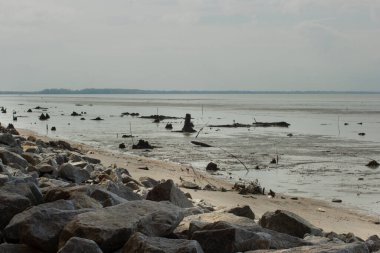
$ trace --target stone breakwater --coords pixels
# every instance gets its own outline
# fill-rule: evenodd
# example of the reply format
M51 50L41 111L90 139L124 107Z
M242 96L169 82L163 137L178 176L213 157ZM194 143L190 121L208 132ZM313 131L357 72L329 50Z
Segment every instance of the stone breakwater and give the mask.
M354 235L356 228L352 228L353 233L341 234L326 232L294 213L283 210L265 213L262 217L255 217L254 211L248 206L238 206L220 209L202 201L195 201L170 179L161 181L149 177L149 170L145 177L135 178L127 169L115 166L105 167L100 160L91 157L64 141L43 141L32 136L26 137L20 136L13 127L0 128L0 252L17 253L58 252L62 253L71 252L105 253L150 252L188 253L203 252L207 253L258 252L341 252L353 253L372 252L380 252L380 239L376 234L368 238L360 238Z

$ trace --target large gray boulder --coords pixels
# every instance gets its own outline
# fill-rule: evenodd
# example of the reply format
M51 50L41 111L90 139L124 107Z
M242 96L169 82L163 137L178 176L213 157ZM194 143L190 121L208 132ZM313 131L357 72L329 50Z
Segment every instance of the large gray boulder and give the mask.
M15 164L24 169L28 167L28 163L23 157L18 154L7 150L8 149L2 148L0 146L0 158L5 165L10 165Z
M150 191L148 193L146 198L147 200L158 201L169 201L175 205L176 205L183 208L193 207L192 203L179 188L177 188L172 180L168 180L156 186Z
M0 253L41 253L43 252L23 244L13 244L3 243L5 244L0 244Z
M4 144L10 146L16 146L17 144L17 143L15 139L12 134L8 133L0 133L0 144Z
M0 230L1 230L7 225L14 215L23 211L30 206L31 206L31 203L29 199L19 194L0 190Z
M82 238L76 237L72 237L67 242L58 252L59 253L102 253L101 249L99 247L94 241Z
M72 237L78 236L95 241L105 253L109 253L121 248L134 232L141 232L149 236L167 236L174 230L183 218L182 210L179 208L167 202L162 202L158 203L152 201L142 200L140 201L133 201L81 214L74 218L64 229L60 237L60 246L62 246Z
M105 189L108 191L113 193L124 199L131 201L136 200L142 200L141 196L132 191L133 190L121 183L115 183L111 181L108 181L105 185Z
M77 167L74 166L69 163L65 163L61 165L60 166L58 170L58 176L69 181L76 183L82 183L89 179L91 177L90 176L89 172L81 168Z
M203 253L202 249L198 242L193 240L175 239L169 239L157 237L149 237L141 233L137 232L130 238L123 248L122 253Z
M289 249L270 251L248 251L244 253L264 253L268 252L273 253L368 253L370 252L365 244L365 243L360 242L357 242L353 243L344 243L340 244L330 243L320 245L306 246L293 248Z
M43 196L40 190L36 184L25 179L26 180L17 180L6 182L0 189L1 190L19 194L28 198L30 201L32 205L37 205L42 203L43 201Z
M62 210L54 208L32 208L32 211L27 210L25 214L21 213L17 215L13 218L5 229L6 237L7 235L7 230L15 231L16 229L11 227L15 226L18 227L18 235L20 242L43 251L50 252L57 252L58 248L59 236L64 226L79 214L89 211L88 209L72 210Z
M377 235L373 235L369 237L366 241L366 243L368 247L370 250L370 251L374 252L376 251L380 251L380 239Z
M107 207L127 202L127 200L121 197L98 186L88 185L82 185L78 186L66 187L61 187L53 188L45 192L45 201L48 202L54 201L60 199L74 199L81 200L79 199L86 200L86 202L82 204L85 206L91 204L89 199L83 196L85 195L94 200L100 204L104 207Z
M274 212L266 212L262 217L259 222L260 225L265 228L279 232L284 233L301 238L303 238L306 233L317 236L322 236L322 229L316 227L301 217L291 212L284 210L277 210Z
M58 201L47 203L42 204L23 211L14 216L11 221L5 229L4 231L6 240L9 242L13 242L16 243L20 241L20 234L21 226L24 224L25 220L30 219L30 217L41 211L41 210L55 208L53 209L66 210L75 210L77 209L73 201L71 200L58 200Z
M203 226L199 226L199 230L192 229L192 234L190 234L190 238L199 242L205 252L206 253L218 252L219 253L231 253L250 250L269 249L284 249L297 247L311 244L299 238L269 230L256 225L244 226L232 224L222 221Z

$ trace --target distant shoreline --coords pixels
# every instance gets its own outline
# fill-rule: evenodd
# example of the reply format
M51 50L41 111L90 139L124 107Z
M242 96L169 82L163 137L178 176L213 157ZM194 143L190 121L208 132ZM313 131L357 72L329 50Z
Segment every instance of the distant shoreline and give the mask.
M64 89L46 89L38 91L0 91L0 95L92 95L97 94L101 95L132 94L380 94L380 91L263 91L241 90L151 90L129 89L82 89L78 90Z

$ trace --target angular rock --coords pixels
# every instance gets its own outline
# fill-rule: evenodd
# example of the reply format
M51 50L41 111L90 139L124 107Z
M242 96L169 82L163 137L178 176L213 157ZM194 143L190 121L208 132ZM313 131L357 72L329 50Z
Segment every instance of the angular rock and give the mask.
M157 202L143 200L139 201L133 201L114 206L101 209L79 215L70 222L64 229L60 237L60 246L62 246L72 237L78 236L95 241L105 253L110 253L122 247L134 232L141 232L149 236L166 236L172 233L182 219L183 215L181 209L167 202Z
M135 233L128 241L123 248L122 253L140 252L149 253L203 253L202 249L198 242L193 240L173 239L169 239L157 237L149 237L144 235L140 233Z
M74 199L80 201L84 201L80 205L88 207L94 207L92 201L85 197L86 195L93 200L95 200L104 207L109 206L115 205L126 202L127 200L120 197L113 193L101 188L97 186L87 185L81 185L83 186L65 187L61 187L55 188L48 190L45 194L45 201L50 202L61 199Z
M38 164L40 165L36 166L37 171L42 174L45 173L52 173L55 169L52 165L45 163L41 163L43 164Z
M322 236L322 229L316 227L301 217L291 212L283 210L277 210L274 212L266 212L262 217L259 222L260 225L265 228L279 232L284 233L301 238L303 238L306 233L317 236Z
M216 171L220 170L217 165L218 164L216 164L212 162L208 163L208 165L206 166L206 170L209 171Z
M226 210L226 212L231 213L238 216L249 218L253 220L255 219L255 215L251 209L250 206L246 205L245 206L239 207L235 207L228 210Z
M12 242L16 243L20 241L20 235L21 225L24 224L25 220L30 219L30 217L34 215L41 210L54 208L60 210L73 210L77 209L74 204L73 201L69 200L58 200L58 201L42 204L23 211L14 216L11 221L7 226L5 230L4 229L5 234L5 238L6 238L8 242Z
M120 183L118 184L111 181L108 181L105 188L106 190L115 194L122 198L123 198L130 201L137 200L141 200L142 198L131 189L123 184Z
M69 181L76 183L82 183L89 179L90 178L90 174L85 170L74 166L68 163L65 163L59 166L58 175L63 178Z
M201 188L198 184L191 182L187 181L183 181L181 184L181 185L183 188L192 189L201 189Z
M180 207L186 208L191 207L193 206L191 201L187 198L183 192L175 186L173 181L171 180L164 181L166 182L160 184L155 187L150 191L149 191L146 199L148 200L159 201L169 201L174 204Z
M160 182L152 178L144 176L145 177L140 177L139 180L143 186L144 185L147 188L152 188L158 185Z
M0 147L0 159L2 160L3 164L7 165L12 164L16 164L25 169L28 165L28 163L24 158L17 154L13 152L11 152L5 149Z
M29 199L19 194L0 190L0 230L2 230L9 222L13 217L15 215L23 211L30 206L31 206L31 203Z
M3 243L5 244L0 244L0 253L41 253L43 252L23 244L13 244Z
M94 241L78 237L73 237L57 252L60 253L102 253L101 249L99 247Z
M18 227L18 236L21 242L38 249L49 252L57 252L58 248L59 235L66 224L79 214L89 211L89 209L71 210L61 210L54 208L32 208L33 210L24 214L20 213L14 217L5 229L7 235L7 229L11 229L13 225Z
M220 221L224 221L232 224L239 225L253 226L257 225L254 221L254 220L244 217L234 215L234 214L222 212L210 212L212 213L207 213L192 215L185 217L183 220L176 229L175 233L185 234L189 231L191 230L191 225L192 227L193 222L201 222L205 227L205 225ZM190 236L193 232L189 232Z
M380 239L377 235L373 235L369 237L366 241L366 243L371 252L379 251L380 249Z
M43 198L42 194L40 190L36 184L32 182L26 182L20 181L22 182L15 180L17 181L10 181L4 184L0 189L6 191L19 194L29 199L31 204L33 205L37 205L42 203L43 202Z
M222 221L214 223L205 226L191 235L191 239L199 242L205 253L217 252L220 253L232 253L234 252L263 249L285 249L309 245L311 244L299 238L265 229L257 225L253 226L243 226L232 224Z
M15 139L12 134L8 133L1 133L0 136L0 144L4 144L10 146L16 146L17 144L16 140Z

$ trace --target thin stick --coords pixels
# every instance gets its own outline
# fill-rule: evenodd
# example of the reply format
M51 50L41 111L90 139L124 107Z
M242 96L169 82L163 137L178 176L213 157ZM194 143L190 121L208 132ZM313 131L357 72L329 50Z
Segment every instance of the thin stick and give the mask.
M249 170L245 164L237 157L233 154L227 151L220 147L216 147L218 148L230 155L238 161L240 162L238 163L240 163L244 166L248 173L249 171Z
M338 115L338 136L340 136L340 118Z
M133 146L134 144L134 143L132 131L131 122L129 123L130 125L130 133L132 141Z

